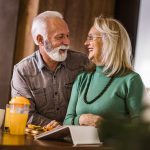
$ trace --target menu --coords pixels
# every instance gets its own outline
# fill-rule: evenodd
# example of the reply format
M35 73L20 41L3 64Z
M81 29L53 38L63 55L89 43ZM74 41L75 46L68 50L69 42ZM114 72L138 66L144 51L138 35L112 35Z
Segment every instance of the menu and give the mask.
M71 125L69 126L63 126L55 128L49 131L44 132L40 134L34 136L36 137L33 138L38 139L62 139L62 138L64 139L68 137L70 137L72 141L75 146L82 145L100 145L103 143L101 142L100 141L98 133L98 129L92 126L79 126Z

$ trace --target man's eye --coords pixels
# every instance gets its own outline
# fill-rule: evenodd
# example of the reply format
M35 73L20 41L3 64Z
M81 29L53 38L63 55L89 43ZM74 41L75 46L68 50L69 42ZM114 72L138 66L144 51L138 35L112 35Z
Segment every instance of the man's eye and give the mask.
M54 38L57 40L61 40L67 38L69 38L69 35L59 35Z
M70 38L70 35L66 35L67 38Z
M57 36L56 39L59 40L64 38L64 36Z

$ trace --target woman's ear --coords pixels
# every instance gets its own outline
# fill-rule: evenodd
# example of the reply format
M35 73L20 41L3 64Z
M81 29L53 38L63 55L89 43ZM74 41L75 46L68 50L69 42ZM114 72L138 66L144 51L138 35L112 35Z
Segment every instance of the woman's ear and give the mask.
M44 41L43 36L39 34L38 36L37 34L37 39L38 45L44 46L42 45L44 45Z

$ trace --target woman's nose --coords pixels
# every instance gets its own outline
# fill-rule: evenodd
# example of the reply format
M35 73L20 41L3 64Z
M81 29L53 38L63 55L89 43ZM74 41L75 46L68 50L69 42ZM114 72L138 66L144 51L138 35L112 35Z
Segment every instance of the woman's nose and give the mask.
M89 45L89 43L87 39L84 43L85 46Z

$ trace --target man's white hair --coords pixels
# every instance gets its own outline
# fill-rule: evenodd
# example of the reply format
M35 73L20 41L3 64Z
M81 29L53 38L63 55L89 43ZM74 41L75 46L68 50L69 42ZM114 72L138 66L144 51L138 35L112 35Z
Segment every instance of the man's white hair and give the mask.
M47 38L47 20L53 18L57 17L63 19L63 18L62 14L56 11L46 11L42 13L35 17L33 20L31 31L33 39L36 45L38 45L37 36L40 35L41 35L45 38Z

